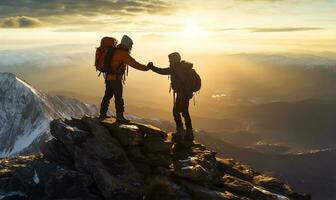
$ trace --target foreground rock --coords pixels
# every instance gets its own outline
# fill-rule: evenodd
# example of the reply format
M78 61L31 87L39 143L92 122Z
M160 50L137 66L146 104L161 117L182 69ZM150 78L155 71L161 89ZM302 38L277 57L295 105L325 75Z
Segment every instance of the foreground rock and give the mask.
M45 143L41 148L41 155L3 159L0 162L0 199L117 199L140 200L145 199L149 200L162 199L172 200L207 199L225 200L229 199L240 200L301 200L311 199L307 196L295 193L289 185L274 178L254 172L249 166L243 165L231 159L216 158L216 153L208 150L205 146L196 143L190 148L171 143L173 136L151 126L140 124L119 125L111 121L101 121L87 117L81 119L65 120L55 120L51 122L50 126L53 139Z

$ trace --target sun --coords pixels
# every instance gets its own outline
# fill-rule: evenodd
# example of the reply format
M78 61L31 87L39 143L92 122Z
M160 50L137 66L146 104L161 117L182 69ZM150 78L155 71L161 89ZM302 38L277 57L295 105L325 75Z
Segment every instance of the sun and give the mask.
M194 35L200 33L201 30L198 22L194 20L190 19L188 19L185 21L184 28L183 32L188 35Z

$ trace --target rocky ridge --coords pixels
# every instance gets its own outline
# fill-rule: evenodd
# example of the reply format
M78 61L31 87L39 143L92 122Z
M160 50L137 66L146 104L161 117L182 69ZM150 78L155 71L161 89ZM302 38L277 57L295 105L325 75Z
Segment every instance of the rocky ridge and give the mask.
M115 123L112 119L103 121L88 117L80 119L63 120L58 118L50 123L50 131L53 138L41 146L41 154L0 159L0 199L93 199L124 199L135 200L139 199L153 200L157 199L168 200L172 199L181 200L187 200L191 199L202 200L303 200L310 199L309 195L302 195L297 193L287 184L274 178L256 172L248 166L239 163L232 159L216 157L216 153L207 149L203 144L193 143L191 148L187 148L182 145L174 144L174 134L166 133L157 128L145 124L133 123L123 125Z

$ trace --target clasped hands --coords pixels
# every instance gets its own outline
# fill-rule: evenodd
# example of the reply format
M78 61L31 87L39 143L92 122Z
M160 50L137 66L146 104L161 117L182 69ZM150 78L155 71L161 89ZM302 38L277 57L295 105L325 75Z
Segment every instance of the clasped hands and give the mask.
M153 65L154 67L153 62L149 62L147 65L148 70L152 69Z

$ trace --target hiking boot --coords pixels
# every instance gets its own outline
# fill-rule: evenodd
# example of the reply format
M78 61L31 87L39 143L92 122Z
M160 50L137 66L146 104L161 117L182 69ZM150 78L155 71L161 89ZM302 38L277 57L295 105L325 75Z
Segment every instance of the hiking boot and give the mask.
M187 129L186 131L185 138L188 142L189 141L193 142L194 138L193 129Z
M176 143L180 143L183 139L184 133L184 128L182 127L178 127L177 126L176 131L173 135L172 140L172 142Z
M107 118L111 118L112 117L105 114L100 114L99 119L103 120Z
M126 119L123 114L124 113L117 113L116 120L117 123L125 124L130 122L130 120Z

